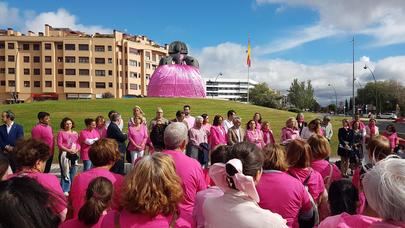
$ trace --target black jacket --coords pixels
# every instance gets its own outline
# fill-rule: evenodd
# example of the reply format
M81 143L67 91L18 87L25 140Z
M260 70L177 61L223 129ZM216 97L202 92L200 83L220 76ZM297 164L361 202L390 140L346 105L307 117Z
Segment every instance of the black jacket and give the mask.
M125 153L126 151L126 146L125 142L127 139L127 135L123 133L115 123L111 122L108 127L107 130L107 138L115 139L117 141L119 148L120 153Z

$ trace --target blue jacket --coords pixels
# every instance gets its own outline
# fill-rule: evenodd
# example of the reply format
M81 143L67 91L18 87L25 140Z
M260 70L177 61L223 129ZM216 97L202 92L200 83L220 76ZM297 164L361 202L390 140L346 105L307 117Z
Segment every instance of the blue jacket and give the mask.
M0 146L1 150L4 150L6 145L15 146L17 140L24 137L24 133L23 128L22 126L15 123L14 123L11 128L9 134L7 134L7 125L5 124L1 125L0 128Z

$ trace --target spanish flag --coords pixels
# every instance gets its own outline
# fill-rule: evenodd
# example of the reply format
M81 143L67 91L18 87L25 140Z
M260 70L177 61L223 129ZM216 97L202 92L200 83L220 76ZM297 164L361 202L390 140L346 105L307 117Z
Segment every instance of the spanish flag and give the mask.
M249 68L251 65L251 50L250 41L250 37L248 41L247 57L247 64Z

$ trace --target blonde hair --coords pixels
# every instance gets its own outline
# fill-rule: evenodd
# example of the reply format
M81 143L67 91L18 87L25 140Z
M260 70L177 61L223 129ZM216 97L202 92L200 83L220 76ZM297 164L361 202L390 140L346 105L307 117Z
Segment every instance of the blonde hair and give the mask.
M312 153L312 161L317 160L324 159L328 157L330 155L331 151L330 145L327 139L321 135L313 134L307 141L308 144L310 145Z
M142 213L154 217L159 214L168 215L172 215L177 213L177 204L183 200L183 192L180 179L175 170L174 162L170 156L162 153L157 152L152 155L146 156L137 162L134 167L125 179L125 183L123 187L122 206L131 213Z
M296 119L292 117L291 117L289 118L288 118L285 124L286 124L286 128L287 127L291 124L292 124L292 127L296 127L294 126L294 122L296 122Z
M267 144L262 150L264 158L263 169L266 170L274 170L287 171L288 167L288 165L286 161L286 157L284 148L282 146L275 144Z
M370 159L375 163L385 158L391 154L393 154L392 153L389 141L386 137L382 136L376 136L372 138L368 144L369 156Z

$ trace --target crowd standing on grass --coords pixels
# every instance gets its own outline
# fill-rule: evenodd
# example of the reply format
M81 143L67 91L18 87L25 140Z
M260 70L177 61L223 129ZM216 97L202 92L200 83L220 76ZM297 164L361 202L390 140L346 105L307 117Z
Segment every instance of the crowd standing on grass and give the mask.
M62 119L55 138L51 125L51 114L44 111L37 113L38 123L31 129L31 138L24 139L23 127L14 122L17 116L11 111L3 111L2 116L3 124L0 129L0 227L61 227L66 228L93 227L295 227L405 227L405 160L401 159L404 153L394 126L389 124L381 135L373 117L365 125L357 115L353 120L344 119L337 135L340 160L335 163L330 162L331 149L330 144L333 134L331 118L327 116L306 122L303 113L287 119L278 137L269 121L259 113L254 113L252 119L244 120L237 115L237 110L229 110L226 115L216 114L211 122L208 113L194 114L190 105L185 105L171 120L165 118L162 107L156 107L156 116L148 118L140 106L134 106L132 115L126 124L118 111L111 110L107 116L87 117L83 120L86 128L77 130L73 119L66 117ZM56 146L60 170L60 179L50 172ZM79 163L83 164L83 169L79 170Z

